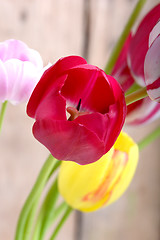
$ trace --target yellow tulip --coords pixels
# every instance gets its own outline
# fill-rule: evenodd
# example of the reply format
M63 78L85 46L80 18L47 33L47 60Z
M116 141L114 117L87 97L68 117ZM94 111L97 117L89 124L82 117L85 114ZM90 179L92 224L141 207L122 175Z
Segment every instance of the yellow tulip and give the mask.
M58 184L59 190L61 194L64 198L67 203L72 207L81 211L87 212L94 211L102 207L110 204L119 198L124 192L127 188L132 179L135 172L138 160L138 147L134 141L125 133L122 131L112 149L96 162L86 165L79 165L74 162L63 162L61 165L58 180Z

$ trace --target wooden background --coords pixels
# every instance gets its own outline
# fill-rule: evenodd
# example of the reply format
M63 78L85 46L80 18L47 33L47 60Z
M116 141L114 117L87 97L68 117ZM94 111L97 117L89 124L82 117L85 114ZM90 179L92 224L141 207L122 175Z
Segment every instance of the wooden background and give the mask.
M83 56L88 59L89 63L94 64L102 68L104 67L111 51L127 20L137 0L25 0L0 0L0 41L12 38L20 39L26 43L31 47L39 51L46 65L49 62L53 63L60 57L73 54ZM133 181L126 193L122 196L120 200L108 207L93 213L85 214L80 214L76 212L70 216L62 231L56 240L127 240L160 240L160 191L159 184L160 182L159 139L141 152L138 168ZM32 186L45 159L48 155L48 151L39 143L33 137L31 131L33 120L27 117L24 104L17 106L8 105L1 136L0 137L0 240L8 240L13 239L17 219L21 208ZM147 126L126 129L135 140L139 140L157 126L160 122L158 121ZM142 13L142 16L153 6L160 1L153 0L148 1Z

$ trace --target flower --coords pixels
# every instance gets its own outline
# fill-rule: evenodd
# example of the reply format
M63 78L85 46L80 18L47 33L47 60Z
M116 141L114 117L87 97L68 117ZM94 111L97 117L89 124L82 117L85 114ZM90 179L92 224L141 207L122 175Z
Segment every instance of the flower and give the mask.
M26 102L29 98L33 89L37 83L42 73L43 63L41 57L38 52L34 50L29 48L26 44L18 40L11 39L0 43L0 102L9 101L13 104L17 104L21 102Z
M67 56L69 57L62 58L51 67L45 71L43 75L32 94L27 107L27 111L28 115L36 120L33 127L33 133L36 139L46 146L54 157L60 160L74 161L80 164L87 164L96 161L111 148L119 134L123 125L126 114L126 106L123 92L116 80L112 77L107 75L99 68L88 64L84 59L78 56Z
M159 30L160 22L158 22L154 27L154 25L160 16L160 3L144 18L135 34L130 33L122 49L112 72L112 76L116 78L122 87L125 92L136 82L140 85L144 86L147 85L148 92L149 96L153 99L159 99L159 88L160 86L158 81L160 66L159 56L160 56L158 49ZM138 101L127 106L126 124L131 125L139 125L148 123L160 117L160 104L152 101L151 101L149 97ZM149 40L149 45L153 45L147 50ZM157 38L154 44L153 41ZM157 62L158 64L154 64Z
M132 126L136 125L147 124L155 120L160 117L160 106L157 102L151 101L149 97L145 97L147 98L142 99L131 104L127 106L127 110L126 123L128 125L132 125ZM135 80L131 74L130 70L127 63L127 52L126 43L125 43L123 48L118 59L112 72L112 76L116 78L121 85L124 92L128 92L127 91L135 82ZM127 38L127 44L129 48L129 42Z
M145 81L147 89L147 92L151 99L156 101L159 102L160 102L160 20L155 26L151 32L150 35L149 48L145 57L144 67L144 71Z
M152 30L160 19L160 4L159 4L153 8L144 18L141 22L137 30L133 36L132 37L128 51L128 61L131 71L132 75L133 75L136 82L141 86L145 86L144 69L144 65L145 57L149 47L149 37Z
M135 172L138 160L138 146L134 142L127 134L122 132L119 136L116 142L111 150L107 153L98 161L94 163L88 165L82 166L77 164L73 162L63 162L60 167L60 170L58 178L58 187L61 194L65 200L71 207L85 212L94 211L102 207L110 204L117 200L124 192L127 188L132 179Z

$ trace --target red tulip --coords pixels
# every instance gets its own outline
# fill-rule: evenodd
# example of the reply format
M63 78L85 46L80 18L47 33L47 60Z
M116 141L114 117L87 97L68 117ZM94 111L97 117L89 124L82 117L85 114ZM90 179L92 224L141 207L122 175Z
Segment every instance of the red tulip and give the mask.
M76 56L70 56L61 59L48 69L44 73L33 92L28 104L27 109L28 115L36 120L33 127L33 133L36 139L46 146L54 157L60 160L74 161L82 165L97 161L103 155L112 147L122 128L126 114L126 106L123 92L116 80L112 77L107 75L99 68L88 64L83 58Z

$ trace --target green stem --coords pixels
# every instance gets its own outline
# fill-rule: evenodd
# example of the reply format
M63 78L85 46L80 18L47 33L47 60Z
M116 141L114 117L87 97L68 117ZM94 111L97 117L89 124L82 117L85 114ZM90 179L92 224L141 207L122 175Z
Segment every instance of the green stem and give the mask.
M64 211L67 211L65 210L69 207L68 206L66 202L62 202L55 210L56 211L52 212L50 219L50 221L48 223L48 227L52 226L51 225L60 214Z
M27 199L22 209L18 222L16 231L15 240L20 240L24 239L24 232L26 231L25 226L27 221L28 216L33 205L37 208L37 203L36 205L33 203L37 202L36 203L38 202L38 199L36 199L40 196L43 189L49 177L52 170L56 164L58 160L54 159L52 155L49 155L40 172L36 182L32 189L32 190ZM26 233L25 239L29 239L29 234L28 229Z
M68 205L67 206L66 202L62 202L55 210L54 208L54 212L53 210L50 217L50 220L46 223L48 224L46 230L51 226L51 225L57 218L61 213L67 209ZM37 219L37 223L36 224L34 233L33 238L32 240L38 240L43 239L41 233L42 221L44 213L45 212L40 211L39 215Z
M37 198L34 202L33 206L32 207L26 223L24 231L24 240L28 240L32 232L33 227L36 213L37 211L37 209L40 197L41 197L41 191L40 193L37 197ZM49 180L50 177L56 170L59 166L61 163L61 161L57 161L51 171L48 177ZM53 201L53 198L57 196L58 190L57 192L54 188L51 194L53 194L52 199ZM55 190L55 192L53 191ZM40 240L39 238L38 240Z
M73 209L69 206L68 206L63 216L60 220L60 221L56 227L54 231L49 240L54 240L59 232L61 228L65 222L72 211Z
M135 83L125 92L125 96L126 96L140 89L141 89L141 85L140 87L137 83Z
M125 97L126 105L129 105L148 96L146 89L147 88L142 88L130 94Z
M111 74L111 73L119 55L124 44L129 34L130 30L138 17L140 12L141 11L143 7L146 2L146 0L139 0L132 13L121 35L117 43L114 48L107 64L104 71L107 73L105 74Z
M2 125L4 118L5 113L8 101L5 101L2 105L0 113L0 131L1 133Z
M55 207L59 194L57 183L57 177L54 182L48 192L46 197L45 198L41 207L40 210L37 220L36 229L36 234L37 236L39 230L39 235L38 240L44 239L43 238L48 227L48 222L49 224L52 213L53 212L55 211ZM35 239L34 237L33 239ZM37 229L38 228L40 229Z
M30 239L32 227L32 224L34 220L34 217L36 213L37 208L39 201L40 196L37 196L37 198L32 205L32 206L28 214L25 225L23 233L23 240L25 240Z
M140 150L141 150L148 145L157 138L160 137L160 127L157 127L154 131L150 133L143 139L138 143L139 149Z

